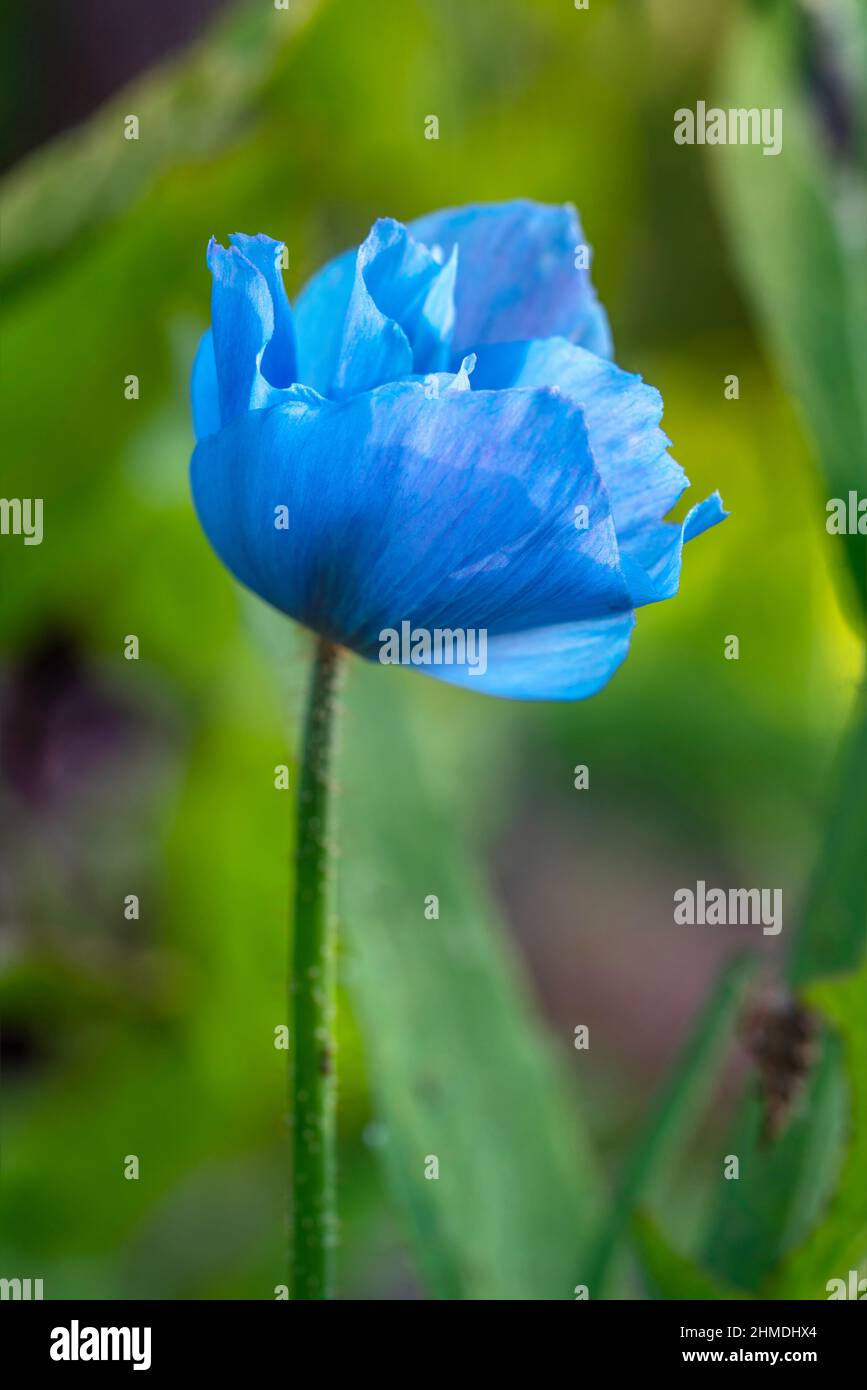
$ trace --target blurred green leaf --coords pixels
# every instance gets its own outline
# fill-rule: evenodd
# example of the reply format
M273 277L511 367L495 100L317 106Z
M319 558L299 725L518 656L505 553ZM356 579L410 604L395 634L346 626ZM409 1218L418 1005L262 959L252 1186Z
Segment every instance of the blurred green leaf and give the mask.
M804 1243L784 1262L771 1283L773 1297L824 1299L828 1279L846 1278L849 1270L856 1268L867 1258L867 1081L867 959L858 970L843 977L819 982L807 992L808 1001L823 1012L842 1038L845 1071L849 1087L849 1122L843 1167L832 1198L821 1221Z
M726 1286L669 1245L652 1220L646 1214L637 1214L633 1219L633 1233L640 1256L643 1271L656 1295L667 1300L701 1300L722 1301L742 1298L744 1294Z
M658 1186L677 1146L683 1142L706 1109L717 1075L723 1051L730 1037L734 1019L754 963L748 957L738 957L725 968L713 994L704 1010L693 1035L684 1049L652 1110L641 1136L628 1159L611 1203L611 1214L588 1261L586 1282L593 1296L603 1296L611 1264L628 1229L635 1206Z
M739 1181L724 1184L708 1244L708 1260L721 1275L743 1287L758 1288L792 1248L804 1239L829 1197L840 1165L847 1101L839 1047L835 1037L825 1037L818 1065L797 1113L781 1137L770 1145L762 1142L760 1104L754 1095L743 1110L730 1145L742 1162ZM851 725L840 752L835 804L827 821L824 849L815 868L804 917L796 938L789 969L793 985L801 985L825 972L853 970L863 958L867 916L867 876L864 871L864 848L867 826L864 788L867 783L867 701L860 691ZM852 1056L858 1040L847 1036L846 1028L853 1026L833 992L827 996L834 1007L824 1010L846 1041L852 1150L867 1141L863 1133L867 1120L852 1071ZM826 995L817 985L806 997L821 1006ZM846 1176L835 1200L846 1209ZM867 1013L867 996L861 996L861 1011ZM840 985L845 1000L848 986Z
M576 1254L586 1241L600 1190L578 1128L575 1103L535 1020L474 860L475 827L465 819L477 793L462 788L461 750L471 742L473 697L452 692L452 699L432 701L423 678L353 662L339 778L343 786L340 811L342 929L348 942L344 973L359 1015L376 1109L388 1132L384 1153L391 1180L411 1218L419 1261L439 1297L476 1299L570 1299ZM431 893L439 897L439 920L427 920L424 903ZM439 1158L439 1179L425 1179L426 1156ZM443 771L457 766L453 781Z
M206 37L178 61L169 61L127 87L82 127L69 130L20 163L3 182L4 221L0 284L5 293L22 290L37 273L42 282L48 269L73 253L83 240L90 247L94 235L126 211L163 174L184 161L211 157L239 138L258 116L261 94L280 57L282 45L295 34L313 11L318 0L295 0L286 11L276 11L271 4L244 2L217 19ZM139 138L124 138L125 116L134 114L139 120Z
M755 145L735 145L708 151L718 181L720 209L732 240L735 258L777 365L801 405L817 446L830 496L846 500L850 490L867 497L867 407L862 378L867 352L867 195L864 173L864 9L845 0L833 0L810 18L789 0L772 0L762 5L740 5L713 102L724 107L779 107L783 113L782 150L766 159ZM819 61L832 64L831 85L847 109L849 149L835 150L829 129L822 130L821 84L810 71ZM849 534L831 539L845 548L863 610L867 605L867 536ZM825 509L817 503L816 523L824 525ZM862 54L851 77L847 59Z
M814 874L804 921L797 937L790 965L790 976L795 984L836 972L854 969L864 956L867 939L867 874L864 861L867 833L867 687L861 687L850 726L840 748L833 803L827 819L823 852Z
M738 1118L726 1150L739 1158L739 1179L724 1181L720 1165L720 1195L705 1246L705 1261L716 1276L744 1290L756 1292L785 1252L804 1237L821 1211L835 1177L845 1117L845 1088L840 1075L838 1050L833 1039L825 1041L813 1076L783 1134L771 1143L762 1137L762 1106L757 1094L751 1093Z

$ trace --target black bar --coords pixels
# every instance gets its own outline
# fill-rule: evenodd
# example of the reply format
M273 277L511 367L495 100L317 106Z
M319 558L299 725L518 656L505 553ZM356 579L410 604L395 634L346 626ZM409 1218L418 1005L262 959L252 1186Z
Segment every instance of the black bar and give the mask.
M438 1361L447 1374L472 1359L471 1346L488 1365L499 1350L510 1358L516 1350L548 1362L559 1334L568 1339L564 1349L573 1372L635 1369L647 1373L675 1368L763 1366L767 1369L800 1365L824 1372L859 1364L867 1331L865 1310L838 1302L576 1302L544 1325L545 1342L529 1341L512 1316L502 1332L472 1329L459 1322L455 1329L458 1346L450 1340L447 1313L437 1306L430 1329L420 1328L422 1353L418 1372L426 1381ZM134 1373L135 1359L142 1365L139 1373L156 1377L179 1372L255 1375L257 1380L270 1369L297 1367L298 1339L326 1324L352 1332L355 1316L350 1303L231 1302L17 1301L2 1304L4 1363L61 1377L84 1375L91 1377L107 1367L113 1375ZM358 1339L325 1343L326 1358L346 1356L358 1367L387 1372L400 1366L412 1376L400 1335L424 1312L407 1311L395 1326L394 1313L380 1326L369 1306ZM54 1353L77 1354L79 1359L52 1359ZM94 1349L107 1359L83 1359ZM533 1317L528 1332L540 1330ZM115 1351L128 1359L110 1359Z

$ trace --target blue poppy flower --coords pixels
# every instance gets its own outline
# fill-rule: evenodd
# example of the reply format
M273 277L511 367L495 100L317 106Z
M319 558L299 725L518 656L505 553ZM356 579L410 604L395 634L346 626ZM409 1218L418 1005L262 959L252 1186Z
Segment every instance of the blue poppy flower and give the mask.
M364 657L416 665L431 676L496 695L527 699L579 699L597 692L626 656L637 606L671 597L678 589L683 544L725 516L717 493L692 509L681 524L663 520L689 483L668 452L659 393L612 363L609 324L575 249L585 244L575 209L517 201L437 212L406 227L388 218L377 222L362 245L325 265L290 308L279 271L282 245L264 236L233 235L228 250L211 241L212 327L202 340L193 370L192 398L197 444L190 471L199 519L216 553L239 580L278 609Z

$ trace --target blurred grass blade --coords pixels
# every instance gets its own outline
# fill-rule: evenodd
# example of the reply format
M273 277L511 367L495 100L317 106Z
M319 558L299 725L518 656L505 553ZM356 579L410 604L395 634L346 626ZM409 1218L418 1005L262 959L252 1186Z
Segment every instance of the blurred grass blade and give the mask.
M471 741L473 718L467 697L445 704L426 700L425 681L355 661L350 674L344 748L336 766L342 784L339 881L342 938L348 942L345 976L359 1016L372 1092L388 1136L383 1152L393 1185L409 1215L421 1267L439 1297L470 1299L571 1299L575 1256L587 1239L600 1192L588 1156L575 1134L575 1105L530 1010L471 852L474 828L461 813L477 795L464 782L474 754L460 771L461 740ZM439 920L427 920L424 902L432 893L439 897ZM424 1176L432 1158L438 1161L439 1177ZM457 779L450 781L445 769L458 765Z
M841 978L819 982L807 992L807 1000L825 1014L842 1039L845 1071L849 1087L849 1124L843 1166L833 1196L822 1219L804 1243L784 1263L771 1283L773 1297L817 1299L827 1297L826 1284L832 1278L847 1278L848 1270L860 1268L863 1276L867 1259L867 958L858 971Z
M663 1172L669 1168L674 1151L690 1134L706 1108L753 964L750 958L741 955L726 966L692 1036L684 1050L651 1113L644 1130L627 1161L612 1202L611 1214L588 1261L586 1282L593 1297L604 1297L610 1269L628 1229L636 1206L651 1196Z
M789 974L794 984L855 968L864 955L867 942L867 872L864 867L867 841L867 687L861 687L850 728L839 753L835 798L827 823L823 855L813 878L806 915L795 944Z
M730 1144L741 1160L741 1179L724 1185L708 1241L707 1260L720 1275L741 1286L757 1289L792 1248L804 1240L829 1197L840 1165L847 1104L838 1039L835 1034L824 1038L819 1062L798 1111L780 1138L770 1146L760 1142L760 1106L755 1096L745 1106ZM790 969L793 984L800 986L825 972L850 970L863 960L867 927L867 878L864 867L867 821L864 788L867 783L867 703L862 690L839 759L837 802L829 817L823 854L815 869L804 918L794 945ZM844 1037L849 1065L851 1146L863 1143L867 1117L858 1106L858 1080L852 1073L852 1049L859 1045L845 1033L856 1024L831 1008L825 1011ZM835 996L818 990L806 996L821 1008L826 996L836 1008ZM861 997L861 1013L867 1013L867 997Z
M293 0L290 9L277 12L270 3L244 2L217 19L205 38L179 60L170 60L121 91L85 124L61 135L16 166L3 182L3 244L0 259L0 287L5 294L25 288L35 273L42 281L53 265L127 210L163 173L190 159L205 159L222 153L259 114L261 94L279 60L282 47L314 10L317 0ZM140 132L138 140L124 138L124 119L129 113L138 117Z
M633 1219L632 1228L643 1271L656 1296L668 1300L698 1300L723 1301L741 1298L742 1294L720 1282L670 1246L651 1219L645 1214L637 1214Z
M839 1049L834 1038L824 1040L815 1071L795 1113L782 1135L771 1144L762 1139L762 1105L754 1092L742 1108L726 1151L739 1156L739 1179L726 1181L720 1176L720 1196L706 1242L705 1262L716 1276L746 1291L757 1292L784 1252L802 1240L819 1214L835 1179L845 1118L845 1090L839 1068Z
M782 151L765 159L755 145L734 145L710 151L709 162L718 180L719 202L738 266L775 361L802 409L813 435L825 476L823 500L817 500L816 523L825 524L824 501L832 497L847 500L850 489L867 496L867 401L863 387L863 366L867 356L867 195L863 164L865 104L863 61L867 23L865 8L846 0L834 0L809 14L789 0L770 0L766 4L740 6L713 103L726 108L764 106L783 110ZM832 538L845 549L864 617L867 606L867 535L849 534ZM835 124L823 92L833 91L843 110Z
M823 500L867 493L867 404L861 378L867 353L867 189L865 177L867 10L853 0L831 0L820 8L770 0L739 8L713 102L724 107L753 107L758 103L783 111L782 150L766 162L753 145L733 146L710 152L721 212L729 232L736 261L774 360L801 407L814 439L824 474ZM746 1106L732 1147L741 1157L741 1180L725 1186L710 1241L709 1256L719 1274L745 1287L756 1287L818 1218L839 1164L845 1097L836 1038L828 1038L801 1111L778 1142L766 1150L758 1142L758 1104ZM798 985L823 972L854 967L863 955L867 899L863 861L865 834L863 796L866 736L863 697L853 728L842 750L839 792L789 972ZM867 605L867 537L849 533L828 541L843 548L864 616ZM851 1150L858 1151L864 1120L853 1091ZM817 498L815 525L825 522L825 510Z

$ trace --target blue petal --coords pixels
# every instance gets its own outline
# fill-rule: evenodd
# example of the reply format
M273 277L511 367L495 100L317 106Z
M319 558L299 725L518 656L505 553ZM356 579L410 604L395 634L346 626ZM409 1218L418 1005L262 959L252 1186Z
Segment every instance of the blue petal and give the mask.
M391 219L379 219L357 252L345 254L316 275L301 294L297 306L299 378L322 394L339 399L412 374L443 370L449 362L454 312L455 255L444 266L399 223Z
M381 632L409 621L414 628L486 631L493 653L483 688L526 698L575 698L567 692L598 687L622 659L632 617L606 494L594 465L579 408L558 392L449 390L430 398L421 384L404 381L335 404L306 391L304 400L249 414L199 443L192 462L192 486L200 520L219 556L239 579L267 601L324 635L375 660L381 650ZM461 679L460 668L422 667L443 679ZM275 528L276 508L288 508L289 530ZM587 507L587 528L575 527L575 508Z
M313 276L302 291L294 306L297 343L299 380L312 387L323 396L328 395L337 373L344 322L355 280L357 249L352 249L329 262Z
M683 542L697 532L694 521L680 525L662 521L689 484L685 473L666 451L670 442L659 426L663 408L659 393L635 376L559 337L535 342L492 346L480 349L473 383L476 388L557 385L582 407L595 460L607 490L616 527L623 568L635 606L671 597L677 591ZM724 518L718 497L717 504L700 514L707 518L702 529Z
M414 371L421 373L444 369L451 355L451 334L454 323L454 291L457 268L456 253L444 265L424 246L413 239L405 227L392 219L381 219L375 225L365 242L359 249L357 265L369 296L384 315L400 325L411 344Z
M611 338L607 317L595 294L588 270L575 268L576 248L586 245L577 213L572 205L554 206L521 199L498 204L478 204L432 213L409 224L414 237L431 247L438 246L447 258L457 246L459 255L454 352L459 356L478 345L561 335L601 356L611 356Z
M683 547L685 543L726 518L729 514L724 510L719 492L715 492L691 509L681 523L662 522L648 527L644 534L626 547L621 547L622 564L634 603L638 606L671 598L678 592Z
M208 263L212 273L212 337L221 421L224 426L248 410L262 408L279 401L292 353L288 303L282 306L279 297L275 300L269 280L280 276L273 262L268 275L250 260L236 244L225 249L212 239L208 249ZM276 256L280 244L265 238L235 238L244 241L264 265L271 246ZM263 370L266 353L274 341L272 361L279 378L271 382Z
M360 392L413 373L412 347L407 334L397 320L378 307L373 289L382 289L381 280L388 281L389 244L387 226L378 221L358 251L352 288L343 321L337 320L340 336L334 372L326 393L338 398ZM396 276L400 275L399 263L395 268ZM398 284L395 297L401 292Z
M271 297L274 316L274 330L265 350L261 363L262 373L271 384L277 387L288 387L297 380L294 324L292 312L283 283L281 261L285 245L263 234L253 236L237 233L230 236L230 241L264 277Z
M635 621L633 612L629 610L608 617L533 629L525 632L495 637L487 645L487 670L481 671L479 665L457 668L445 665L434 665L424 668L427 673L445 682L459 685L488 695L525 700L578 700L590 697L605 685L628 654L631 634Z
M437 396L449 391L467 391L472 389L471 376L475 368L476 358L473 353L462 359L456 371L428 373L423 376L415 374L401 380L405 382L413 382L422 384L428 397Z
M195 436L197 440L207 435L215 433L221 428L221 420L212 331L208 329L201 337L194 361L191 379L191 403Z

